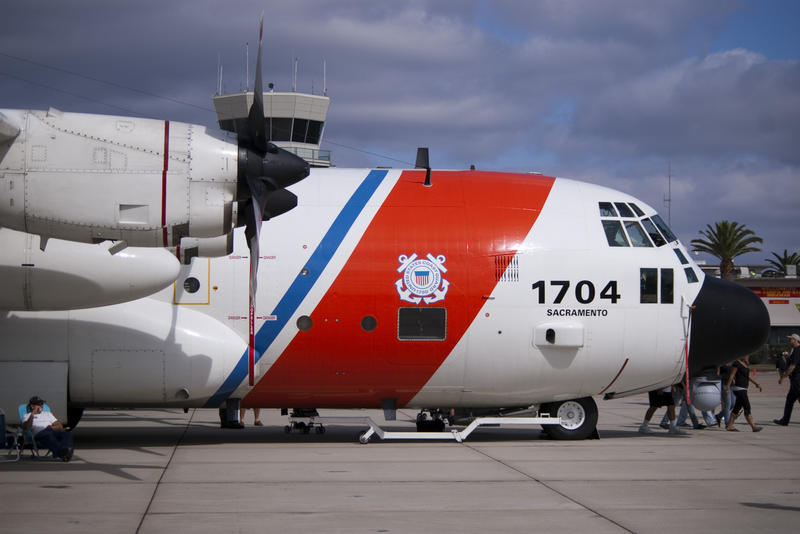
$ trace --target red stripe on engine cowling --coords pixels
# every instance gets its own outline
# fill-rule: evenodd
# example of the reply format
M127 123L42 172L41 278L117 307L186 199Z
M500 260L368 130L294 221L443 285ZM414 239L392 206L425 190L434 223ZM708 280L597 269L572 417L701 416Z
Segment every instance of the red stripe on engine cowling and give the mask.
M442 364L469 327L497 283L495 256L515 253L535 222L554 182L551 177L473 171L432 173L433 187L423 187L424 171L406 171L401 176L332 285L311 315L313 327L308 332L298 332L286 349L243 401L243 406L310 408L333 407L380 407L382 398L396 398L398 407L406 406ZM397 334L398 308L415 304L400 301L394 282L400 277L398 256L413 254L423 258L429 253L446 256L444 277L451 283L445 300L431 305L447 307L447 335L445 341L399 341ZM377 319L377 328L369 333L361 328L361 320L369 314Z
M167 177L169 157L169 122L167 119L164 123L164 146L163 155L162 178L161 211L161 223L163 238L163 246L168 247L168 231L166 221L166 208L167 186Z

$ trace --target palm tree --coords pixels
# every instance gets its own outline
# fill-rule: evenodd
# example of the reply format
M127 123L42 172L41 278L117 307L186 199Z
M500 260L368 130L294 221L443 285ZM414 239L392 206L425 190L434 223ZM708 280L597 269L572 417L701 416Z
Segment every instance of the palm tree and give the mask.
M786 275L786 265L800 265L800 256L796 253L788 254L788 250L784 249L782 257L775 252L771 252L775 259L764 259L771 267L766 271L773 272L780 275Z
M707 229L698 231L705 239L696 238L691 241L694 251L708 253L720 259L720 278L730 278L733 270L733 258L746 253L761 251L754 244L763 242L762 238L756 236L752 230L746 229L744 225L724 220L716 223L714 227L707 225Z

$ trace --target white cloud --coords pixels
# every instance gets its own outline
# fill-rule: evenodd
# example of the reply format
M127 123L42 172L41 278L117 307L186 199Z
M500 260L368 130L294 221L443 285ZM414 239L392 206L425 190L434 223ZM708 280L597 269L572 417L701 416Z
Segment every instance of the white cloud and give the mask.
M452 168L475 163L484 169L490 163L501 170L537 170L618 187L663 210L668 162L673 164L672 224L686 242L708 223L725 218L739 220L761 233L769 250L800 250L796 236L785 229L800 193L800 150L800 61L775 61L742 48L709 54L714 38L738 5L735 0L648 2L637 0L457 1L366 2L351 0L222 3L209 0L163 2L152 0L106 4L85 0L57 3L29 0L4 7L0 51L209 108L216 85L217 56L223 57L227 90L238 91L243 81L243 44L250 41L250 60L254 61L258 14L265 9L264 79L283 91L289 87L292 57L300 57L299 90L322 92L322 61L327 60L327 83L332 102L325 136L338 143L412 162L416 146L429 145L435 166ZM0 56L0 71L38 84L3 77L0 86L0 106L43 108L54 106L76 111L118 113L91 100L120 105L138 114L213 125L213 113ZM397 162L332 145L334 161L339 165L393 164ZM87 101L43 86L81 94Z

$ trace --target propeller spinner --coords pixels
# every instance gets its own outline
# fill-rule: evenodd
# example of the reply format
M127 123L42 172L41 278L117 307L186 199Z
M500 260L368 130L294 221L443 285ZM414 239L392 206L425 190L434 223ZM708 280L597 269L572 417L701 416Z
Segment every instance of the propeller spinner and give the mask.
M245 225L245 233L250 252L249 321L248 373L250 386L254 386L254 369L255 355L254 338L255 298L257 287L257 275L260 251L259 246L261 222L293 209L297 204L297 197L285 188L305 178L309 173L309 165L305 160L269 142L265 124L261 67L262 55L263 13L259 27L258 49L253 102L249 111L245 132L238 133L238 197L241 217L239 223Z

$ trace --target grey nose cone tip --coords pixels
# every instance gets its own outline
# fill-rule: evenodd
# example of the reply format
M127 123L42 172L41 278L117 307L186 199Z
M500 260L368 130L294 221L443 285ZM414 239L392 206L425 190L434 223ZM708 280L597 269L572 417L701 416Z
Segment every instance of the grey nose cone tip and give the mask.
M752 353L763 345L769 336L770 322L766 307L760 298L747 288L723 279L706 276L702 287L693 305L689 358L690 374L695 374L705 369L717 366Z

